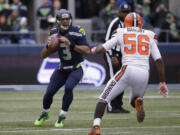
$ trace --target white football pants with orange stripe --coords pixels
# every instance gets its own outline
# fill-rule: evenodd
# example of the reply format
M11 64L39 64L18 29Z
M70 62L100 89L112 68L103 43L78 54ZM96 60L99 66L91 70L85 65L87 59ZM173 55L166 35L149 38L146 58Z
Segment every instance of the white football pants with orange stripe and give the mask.
M121 69L121 70L116 73L108 82L104 90L100 96L99 98L104 100L108 103L112 100L122 92L130 86L132 88L131 95L131 100L136 97L142 97L143 99L144 93L145 91L148 83L149 75L149 71L145 69L135 66L130 66L124 65Z

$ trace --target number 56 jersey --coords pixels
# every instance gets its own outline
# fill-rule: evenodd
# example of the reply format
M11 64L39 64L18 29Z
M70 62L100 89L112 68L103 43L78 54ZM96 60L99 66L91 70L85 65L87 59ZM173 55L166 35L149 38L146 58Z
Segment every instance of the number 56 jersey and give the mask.
M115 31L115 34L114 34L112 39L111 39L102 45L107 51L116 45L120 45L122 56L122 64L125 65L130 65L143 68L147 70L149 70L149 60L150 54L154 60L160 59L161 57L161 55L157 46L157 37L154 32L153 32L149 30L141 29L137 27L131 27L127 28L120 28Z

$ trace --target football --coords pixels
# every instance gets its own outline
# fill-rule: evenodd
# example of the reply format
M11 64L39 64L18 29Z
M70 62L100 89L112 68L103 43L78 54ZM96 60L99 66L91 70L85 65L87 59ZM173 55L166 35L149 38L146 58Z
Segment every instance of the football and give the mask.
M58 36L56 35L51 37L50 36L49 42L48 49L51 53L55 52L59 49L60 45L60 40Z

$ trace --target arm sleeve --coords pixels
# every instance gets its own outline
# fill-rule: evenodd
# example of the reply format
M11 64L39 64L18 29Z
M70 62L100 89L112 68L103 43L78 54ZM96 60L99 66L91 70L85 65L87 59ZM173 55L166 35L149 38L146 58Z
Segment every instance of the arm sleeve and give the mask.
M80 28L78 32L78 33L82 35L82 36L77 37L77 45L87 45L89 48L89 44L86 38L86 34L84 28Z
M109 50L118 44L117 36L116 36L112 38L106 42L102 45L105 49L106 51Z
M156 43L155 40L153 40L152 45L151 51L151 55L154 60L155 62L156 60L161 58L161 55Z
M78 45L85 45L89 46L89 43L88 43L85 35L83 35L83 36L78 38Z

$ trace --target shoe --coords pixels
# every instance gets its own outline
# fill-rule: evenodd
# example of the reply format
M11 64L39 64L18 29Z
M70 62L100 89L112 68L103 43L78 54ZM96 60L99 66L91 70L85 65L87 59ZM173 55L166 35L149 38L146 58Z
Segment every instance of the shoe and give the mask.
M130 111L125 109L122 107L118 110L120 110L120 113L130 113Z
M50 112L42 112L42 114L40 116L34 123L35 126L41 126L44 122L46 120L49 118L50 118Z
M130 111L129 110L125 110L122 106L121 108L114 108L110 111L107 107L107 112L110 113L130 113Z
M89 135L100 135L100 127L98 126L93 126L91 130L88 134Z
M60 115L58 118L58 119L55 124L54 126L58 128L60 128L64 127L64 123L65 117L64 115Z
M135 106L137 111L136 116L139 123L142 122L143 122L143 121L145 117L145 112L143 100L141 97L138 97L135 101Z

